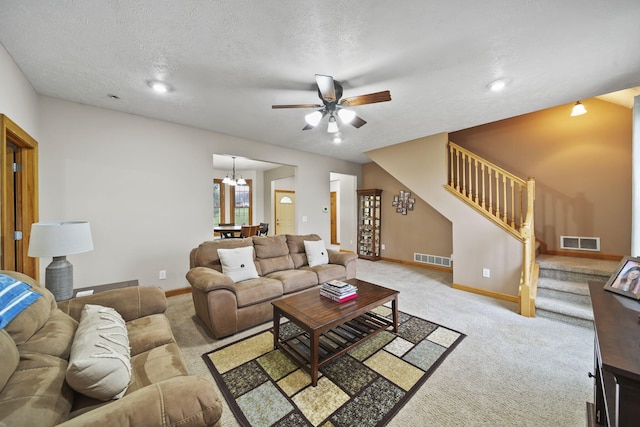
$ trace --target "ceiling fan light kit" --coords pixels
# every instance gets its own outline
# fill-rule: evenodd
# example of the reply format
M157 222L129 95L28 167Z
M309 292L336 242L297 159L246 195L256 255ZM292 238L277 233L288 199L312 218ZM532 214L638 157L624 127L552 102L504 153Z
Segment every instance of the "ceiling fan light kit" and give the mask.
M329 76L316 74L316 82L318 89L318 95L323 104L303 104L281 105L272 105L272 109L295 108L316 108L317 110L304 116L307 124L302 130L308 130L316 127L325 116L329 115L327 130L328 133L337 133L339 128L335 115L337 114L343 123L359 128L368 122L361 118L352 110L344 108L381 102L391 101L390 90L346 98L342 98L343 89L341 84ZM341 142L341 138L333 138L335 142Z
M315 127L315 126L319 124L320 120L323 118L323 114L319 111L315 111L315 112L310 113L305 116L305 121L310 125Z
M356 114L354 111L342 108L338 110L338 115L342 121L343 123L348 124L355 118Z
M334 133L338 132L339 128L335 118L333 114L331 114L331 115L329 118L327 130L328 133Z

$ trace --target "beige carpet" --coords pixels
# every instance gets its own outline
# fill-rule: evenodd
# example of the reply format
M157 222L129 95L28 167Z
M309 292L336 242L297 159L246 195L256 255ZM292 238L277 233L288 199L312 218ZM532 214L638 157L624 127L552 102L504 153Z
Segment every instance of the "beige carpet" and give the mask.
M593 382L587 375L593 366L593 330L543 318L525 318L516 314L516 305L450 288L451 274L380 261L376 262L358 260L358 278L400 290L399 305L400 310L447 326L468 335L463 341L388 425L396 427L419 426L584 426L586 422L586 402L593 400ZM192 374L200 375L215 383L201 357L203 353L270 327L266 324L222 340L214 340L207 335L194 313L190 294L169 298L168 314L176 337ZM222 426L238 426L225 401Z

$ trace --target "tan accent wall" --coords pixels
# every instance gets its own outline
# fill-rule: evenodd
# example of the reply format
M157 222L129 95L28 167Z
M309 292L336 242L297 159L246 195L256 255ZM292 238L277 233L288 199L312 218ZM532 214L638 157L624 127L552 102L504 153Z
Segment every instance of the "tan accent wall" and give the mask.
M371 151L366 153L369 157L389 174L412 190L415 195L423 200L451 221L453 256L453 280L454 284L479 290L484 294L513 299L517 295L523 255L522 243L454 196L444 188L447 178L447 165L446 158L448 134L443 133ZM433 239L433 231L429 229L429 224L424 224L413 231L417 236L425 240ZM383 230L397 228L388 221L398 221L392 216L382 217ZM483 267L490 270L490 279L482 276ZM366 181L367 187L371 187L374 183ZM384 204L392 202L386 197Z
M385 249L381 253L383 258L412 262L416 252L426 254L449 257L453 253L452 240L452 223L423 200L408 187L400 182L375 163L369 163L362 166L362 188L373 188L382 189L382 226L381 243L385 245ZM396 212L396 208L392 206L393 196L398 195L400 190L412 192L412 198L417 199L413 211L408 211L405 216Z
M632 110L597 99L587 99L582 102L589 112L582 116L570 117L571 105L565 105L448 134L450 140L497 164L524 179L532 175L536 181L535 235L552 251L560 249L560 235L601 237L601 255L630 255L631 239L631 181Z

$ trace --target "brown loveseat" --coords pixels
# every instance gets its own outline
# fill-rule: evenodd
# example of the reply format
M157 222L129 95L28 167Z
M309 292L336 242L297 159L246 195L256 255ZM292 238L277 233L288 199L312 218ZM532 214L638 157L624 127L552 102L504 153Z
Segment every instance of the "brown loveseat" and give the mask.
M32 286L32 290L42 295L0 330L0 426L186 426L220 426L222 406L212 384L206 379L188 375L182 354L176 343L164 311L167 307L165 295L161 288L133 287L108 291L62 302L57 305L52 294L26 275L9 271L0 272ZM123 397L106 401L96 400L73 390L65 378L74 340L79 334L79 319L85 303L115 308L123 321L130 348L130 382Z
M317 241L321 238L315 234L309 235L295 235L257 236L241 239L221 239L202 243L190 253L190 270L187 274L187 278L192 287L192 295L196 313L215 338L220 338L268 321L273 319L272 301L294 293L309 289L329 280L354 278L356 273L356 254L327 249L329 263L310 267L305 249L305 241ZM248 246L254 247L254 263L259 277L235 282L223 272L218 249L242 248Z

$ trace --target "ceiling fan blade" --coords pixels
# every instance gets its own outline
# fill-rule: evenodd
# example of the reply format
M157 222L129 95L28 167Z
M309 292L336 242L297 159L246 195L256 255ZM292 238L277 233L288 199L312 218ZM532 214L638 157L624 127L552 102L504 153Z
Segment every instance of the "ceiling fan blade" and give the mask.
M362 126L367 123L365 120L360 117L356 115L349 123L350 124L356 128L360 128Z
M351 107L355 106L389 101L391 100L390 91L386 90L388 91L383 91L369 94L351 97L345 98L339 103L343 106Z
M319 91L322 96L322 99L329 102L333 102L337 101L335 91L335 87L333 77L329 76L321 75L316 74L316 80Z
M309 124L308 124L301 130L306 131L304 130L309 130L314 128L315 127Z
M293 104L291 105L272 105L272 109L276 109L295 108L318 108L323 107L323 105L315 104Z

